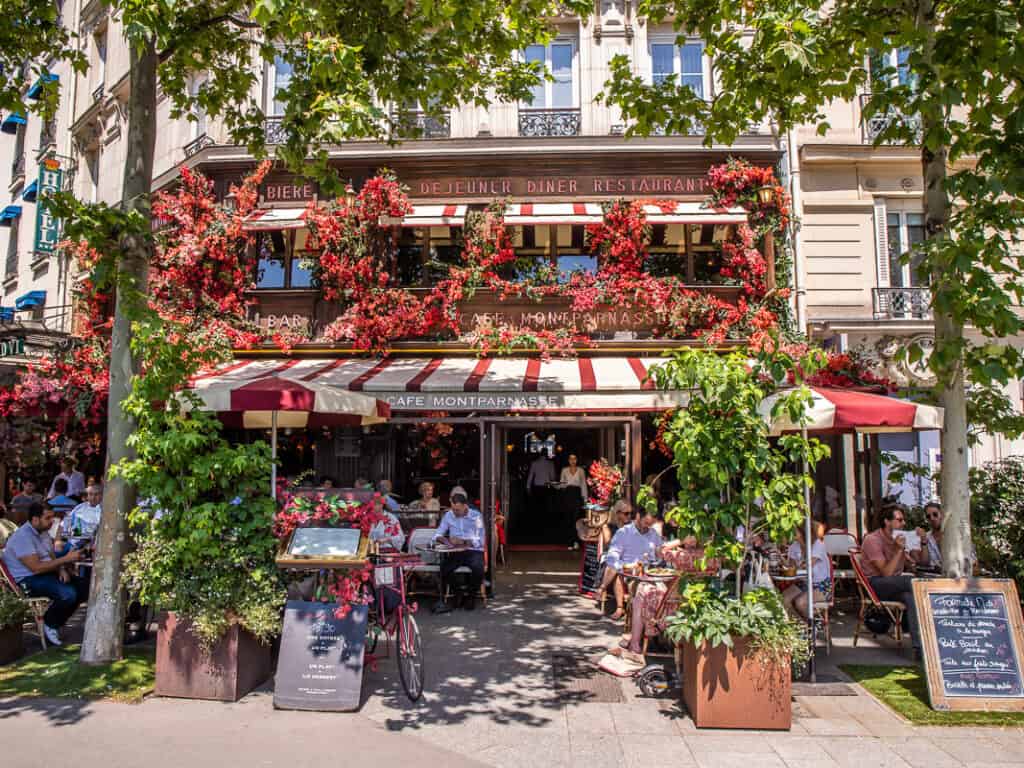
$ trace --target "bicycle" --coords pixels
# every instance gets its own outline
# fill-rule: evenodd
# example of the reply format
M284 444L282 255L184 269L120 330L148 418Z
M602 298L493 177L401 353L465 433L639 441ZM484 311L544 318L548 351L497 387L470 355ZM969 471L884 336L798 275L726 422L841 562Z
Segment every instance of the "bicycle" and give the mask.
M370 615L364 661L376 672L378 660L390 658L390 647L394 641L400 680L407 696L413 702L419 700L423 692L423 657L420 633L414 615L418 605L407 602L403 568L423 564L418 556L394 552L375 555L371 559L373 567L375 594ZM377 655L376 650L380 636L385 635L385 654ZM398 601L391 610L387 610L388 595L397 596Z

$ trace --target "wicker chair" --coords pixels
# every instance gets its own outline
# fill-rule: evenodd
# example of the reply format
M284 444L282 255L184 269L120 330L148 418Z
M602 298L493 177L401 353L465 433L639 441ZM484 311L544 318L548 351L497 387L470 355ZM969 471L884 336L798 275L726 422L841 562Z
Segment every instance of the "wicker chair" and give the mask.
M0 558L0 589L8 589L28 603L43 650L46 650L46 640L44 630L44 616L50 605L50 599L43 597L28 597L14 579L4 562Z

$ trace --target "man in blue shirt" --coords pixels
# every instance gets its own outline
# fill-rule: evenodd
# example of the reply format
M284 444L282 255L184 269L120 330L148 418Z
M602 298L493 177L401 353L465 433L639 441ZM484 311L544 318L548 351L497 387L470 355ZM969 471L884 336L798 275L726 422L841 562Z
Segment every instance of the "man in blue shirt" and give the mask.
M436 545L463 549L444 556L441 563L442 591L456 569L464 566L470 570L468 593L463 604L467 610L472 610L484 576L484 526L481 513L468 505L468 495L462 486L455 486L450 493L451 508L444 516L433 538ZM444 603L443 598L434 609L443 613L451 608Z
M49 598L52 602L44 617L44 635L52 645L61 645L58 632L88 595L88 584L85 579L73 574L67 566L77 561L81 555L81 550L73 549L61 557L55 557L53 540L48 533L54 522L54 512L35 501L29 508L29 519L9 538L3 551L3 561L14 580L29 596Z

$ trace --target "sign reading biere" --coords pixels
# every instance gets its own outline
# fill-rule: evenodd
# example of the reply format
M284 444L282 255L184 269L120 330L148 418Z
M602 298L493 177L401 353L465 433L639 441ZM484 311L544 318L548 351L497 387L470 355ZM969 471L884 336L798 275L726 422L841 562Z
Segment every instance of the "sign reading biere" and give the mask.
M942 710L1024 710L1024 666L1022 659L1024 643L1020 606L1014 581L994 579L916 579L913 583L930 697L932 708Z

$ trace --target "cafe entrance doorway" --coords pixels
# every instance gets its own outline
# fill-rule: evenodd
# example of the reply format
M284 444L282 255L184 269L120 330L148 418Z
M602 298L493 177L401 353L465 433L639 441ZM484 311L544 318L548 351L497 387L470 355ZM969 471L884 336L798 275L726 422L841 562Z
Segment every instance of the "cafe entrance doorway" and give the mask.
M564 485L559 482L563 469L569 465L571 456L575 456L581 472L585 474L593 461L603 458L625 469L626 483L631 484L632 433L637 430L632 421L590 421L581 419L569 421L551 419L492 425L495 509L504 515L508 550L567 550L576 541L575 522L583 513L583 495L579 486Z

